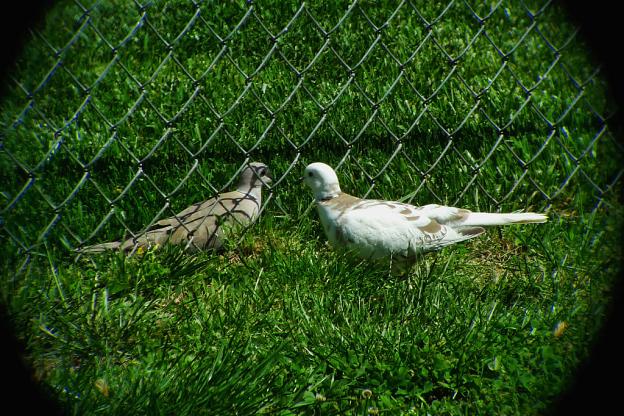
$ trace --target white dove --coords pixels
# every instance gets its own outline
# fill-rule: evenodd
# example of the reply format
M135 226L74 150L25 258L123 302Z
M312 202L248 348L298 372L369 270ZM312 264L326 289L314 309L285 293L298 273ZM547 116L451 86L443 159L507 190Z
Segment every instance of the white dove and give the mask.
M145 248L166 243L184 245L185 249L197 250L202 249L219 249L232 230L249 224L257 218L261 204L261 190L263 185L271 183L270 171L265 164L258 162L252 162L243 170L236 190L218 195L206 201L193 204L174 216L158 221L142 233L126 240L98 244L78 249L82 253L98 253L110 250L119 250L130 253L135 252L140 246Z
M484 226L515 224L542 223L547 221L547 215L532 213L488 213L472 212L467 209L431 204L418 207L403 203L380 200L360 199L341 191L337 175L331 167L318 161L307 166L304 173L304 181L313 191L319 214L326 236L334 247L343 248L353 252L363 258L376 260L389 257L397 269L404 270L415 262L419 254L439 249L446 246L476 237L485 231Z

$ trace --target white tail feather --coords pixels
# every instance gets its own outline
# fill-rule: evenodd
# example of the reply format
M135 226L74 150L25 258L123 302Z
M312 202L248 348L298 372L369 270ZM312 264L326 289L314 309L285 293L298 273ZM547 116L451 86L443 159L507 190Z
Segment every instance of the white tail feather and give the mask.
M496 213L480 213L470 213L464 222L462 222L461 226L492 226L512 224L542 223L547 222L548 218L546 215L534 213L504 213L500 214Z

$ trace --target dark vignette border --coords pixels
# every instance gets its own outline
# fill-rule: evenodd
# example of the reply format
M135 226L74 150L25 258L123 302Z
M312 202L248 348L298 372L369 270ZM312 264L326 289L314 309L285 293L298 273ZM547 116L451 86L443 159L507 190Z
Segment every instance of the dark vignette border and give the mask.
M622 304L624 287L621 277L613 288L613 297L605 324L601 330L590 356L578 369L576 378L572 381L569 389L552 405L549 415L574 415L589 410L594 414L606 414L620 406L620 395L624 386L622 379L624 372L624 343L621 332L624 325ZM603 0L586 1L582 0L560 0L566 5L569 13L590 45L590 52L596 60L603 63L605 74L611 87L611 93L618 106L617 118L612 120L615 132L621 136L624 124L624 65L620 54L623 37L621 14L616 12L614 3ZM22 360L24 346L14 337L11 323L5 315L4 305L0 305L0 375L3 386L0 390L0 404L7 409L19 409L19 413L28 414L44 411L46 415L58 415L63 414L52 397L32 380L31 373ZM0 8L0 96L4 94L8 74L28 35L28 28L37 25L54 2L53 0L23 0L14 2L3 2Z

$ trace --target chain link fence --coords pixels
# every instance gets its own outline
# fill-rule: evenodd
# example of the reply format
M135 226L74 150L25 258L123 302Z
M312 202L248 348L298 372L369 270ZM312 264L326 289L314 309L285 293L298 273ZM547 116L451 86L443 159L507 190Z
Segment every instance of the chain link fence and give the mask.
M554 204L559 212L600 209L616 199L622 171L618 154L622 151L608 122L612 111L599 70L584 53L582 41L557 4L452 1L440 6L406 0L382 7L357 0L330 10L306 2L264 6L262 2L234 2L218 5L208 2L67 2L54 7L42 28L33 31L27 54L18 62L10 91L3 106L0 158L2 181L0 231L5 251L17 254L4 262L19 274L47 245L69 249L138 233L181 208L232 187L238 173L253 159L269 164L276 175L263 207L287 211L279 195L288 192L305 163L320 160L332 163L351 185L369 196L402 197L415 202L478 205L492 209L547 209ZM412 189L392 189L392 177L407 174L414 185Z

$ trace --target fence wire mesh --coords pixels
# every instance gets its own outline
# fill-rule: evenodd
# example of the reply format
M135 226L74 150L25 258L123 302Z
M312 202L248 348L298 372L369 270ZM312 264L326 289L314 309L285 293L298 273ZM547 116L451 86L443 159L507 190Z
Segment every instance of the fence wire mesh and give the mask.
M473 207L546 209L555 204L561 213L577 195L585 209L600 209L613 200L622 172L617 154L621 150L608 123L612 111L599 70L585 55L583 42L558 5L550 3L451 1L443 5L404 0L390 6L356 1L328 10L311 3L285 3L264 8L262 2L234 2L218 5L208 2L71 2L60 4L50 12L42 29L34 30L27 54L17 64L12 89L4 102L0 152L2 172L1 232L6 251L19 254L6 264L20 272L48 241L71 250L84 245L137 234L165 216L174 215L178 209L229 188L247 162L260 160L270 165L277 175L263 206L285 211L278 195L293 184L304 164L322 158L338 167L339 173L358 172L346 180L365 194L425 203L467 204ZM412 189L392 189L392 177L407 174L414 185Z

